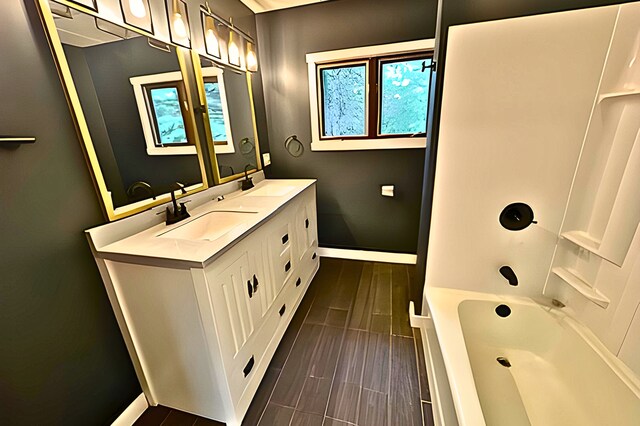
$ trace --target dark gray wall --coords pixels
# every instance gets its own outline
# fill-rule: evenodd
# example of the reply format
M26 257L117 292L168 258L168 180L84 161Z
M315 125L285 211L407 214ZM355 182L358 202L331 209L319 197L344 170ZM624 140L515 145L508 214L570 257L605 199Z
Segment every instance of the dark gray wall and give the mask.
M109 424L141 391L98 272L82 230L104 222L96 193L78 141L60 82L32 1L7 3L0 15L0 98L0 133L37 136L36 144L10 148L0 148L0 334L0 425L90 425Z
M174 49L169 53L150 47L145 37L137 37L132 39L114 42L81 49L67 46L65 50L74 52L73 58L83 55L91 75L91 79L99 104L99 111L95 112L95 105L85 103L92 93L80 92L84 110L102 116L109 138L98 138L94 143L110 143L114 154L124 189L136 181L147 181L158 194L171 191L176 181L189 185L202 182L201 171L196 155L147 155L146 144L133 89L129 79L138 76L180 71L178 60ZM70 63L73 76L80 74L82 64L77 60ZM116 187L117 181L107 182L109 189ZM126 198L124 202L115 206L121 206L130 202ZM97 128L90 127L92 134ZM83 85L85 89L92 89L87 85ZM106 166L110 163L105 162L100 164Z
M121 207L129 202L118 165L109 136L91 74L83 49L64 45L65 55L73 75L74 84L77 90L87 124L90 131L91 137L107 187L111 193L113 204Z
M217 154L217 158L220 170L221 177L229 176L243 171L246 165L251 165L255 169L256 159L255 149L243 154L241 143L242 139L248 138L253 145L255 143L254 130L251 113L251 105L246 76L242 74L237 73L230 69L226 69L223 74L223 77L231 130L235 152L227 154ZM230 172L232 167L234 173Z
M321 246L416 253L424 159L424 149L364 151L310 152L309 145L311 136L307 72L305 57L306 53L429 38L435 36L436 0L339 0L257 15L261 66L265 95L269 140L273 165L267 175L279 178L318 178L318 202L319 240ZM291 157L284 149L284 140L295 133L305 145L304 155L298 158ZM395 184L397 194L395 198L385 198L380 195L381 184Z

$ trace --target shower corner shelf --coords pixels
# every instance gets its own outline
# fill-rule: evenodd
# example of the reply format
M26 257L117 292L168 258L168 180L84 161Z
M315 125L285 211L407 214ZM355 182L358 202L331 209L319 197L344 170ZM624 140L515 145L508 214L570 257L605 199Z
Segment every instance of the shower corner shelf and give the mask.
M581 231L567 231L562 233L561 232L561 237L588 251L597 255L597 256L601 256L598 252L600 247L601 241L591 236L585 232Z
M628 96L640 95L640 89L633 89L633 90L614 92L605 93L601 94L598 98L598 102L602 102L603 100Z
M552 268L552 273L569 285L582 295L597 305L603 308L607 308L610 302L610 300L598 290L594 288L582 278L574 271L568 268L558 267Z

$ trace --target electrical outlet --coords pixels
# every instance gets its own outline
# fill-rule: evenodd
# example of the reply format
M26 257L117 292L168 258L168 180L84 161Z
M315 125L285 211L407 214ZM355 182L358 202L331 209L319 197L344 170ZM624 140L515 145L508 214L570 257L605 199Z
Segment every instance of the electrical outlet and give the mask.
M269 166L271 164L270 153L264 153L262 154L263 158L263 167Z

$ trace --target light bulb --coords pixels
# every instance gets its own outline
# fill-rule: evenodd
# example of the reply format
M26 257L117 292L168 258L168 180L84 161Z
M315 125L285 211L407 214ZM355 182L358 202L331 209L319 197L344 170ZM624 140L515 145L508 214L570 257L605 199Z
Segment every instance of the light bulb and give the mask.
M129 8L133 16L137 18L144 18L147 14L145 6L143 0L129 0Z
M209 53L217 57L221 56L220 55L218 38L217 38L215 33L210 27L206 32L206 40L207 48L209 51Z
M173 27L177 36L181 38L186 38L187 36L187 31L185 23L180 12L174 12L172 21L173 23Z
M257 69L257 59L255 54L253 50L249 50L249 51L246 58L247 64L247 69L250 71L256 71Z
M231 40L228 49L229 61L230 63L235 65L239 65L239 56L240 56L238 47L235 41Z

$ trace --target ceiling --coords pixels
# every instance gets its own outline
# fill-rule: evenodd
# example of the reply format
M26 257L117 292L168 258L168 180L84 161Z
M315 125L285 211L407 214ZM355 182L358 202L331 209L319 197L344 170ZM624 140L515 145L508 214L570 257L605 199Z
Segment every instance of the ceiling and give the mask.
M260 13L275 10L288 8L322 2L328 0L240 0L255 13Z

